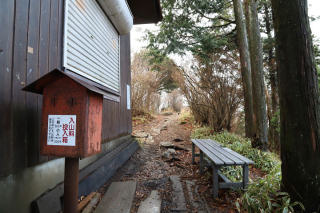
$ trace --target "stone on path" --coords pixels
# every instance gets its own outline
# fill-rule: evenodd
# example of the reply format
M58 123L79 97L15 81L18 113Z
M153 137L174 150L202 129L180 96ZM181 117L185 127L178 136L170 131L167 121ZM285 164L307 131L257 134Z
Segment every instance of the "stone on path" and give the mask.
M153 143L154 143L153 136L151 135L150 134L146 140L146 143L150 143L148 144Z
M95 213L130 213L131 206L135 195L136 187L136 182L134 181L129 181L125 182L113 182L109 187L106 193L103 197L98 206L96 209Z
M99 201L101 195L100 193L96 193L88 204L83 210L82 213L91 213L94 207Z
M191 181L187 180L186 183L187 188L188 192L189 200L192 206L196 209L198 213L207 213L209 212L206 206L206 203L204 203L197 191L198 190L193 190L193 187L195 187L195 185L194 181Z
M182 185L179 176L173 175L174 176L170 176L170 180L172 183L172 190L173 188L172 195L172 202L174 206L173 207L171 210L175 212L187 212L186 203L185 199Z
M152 131L151 135L154 136L156 136L160 134L161 132L160 128L154 128Z
M137 132L133 134L134 137L141 138L148 138L149 134L145 132Z
M163 152L162 156L165 158L170 159L175 158L176 151L175 150L175 149L170 148L168 149L164 152Z
M169 148L173 148L174 146L175 145L171 142L161 142L160 145L162 147Z
M148 198L141 202L140 207L139 205L138 213L160 213L161 209L161 199L158 191L157 190L153 190L149 196L148 197Z
M163 131L168 129L167 125L165 125L159 130L162 131Z

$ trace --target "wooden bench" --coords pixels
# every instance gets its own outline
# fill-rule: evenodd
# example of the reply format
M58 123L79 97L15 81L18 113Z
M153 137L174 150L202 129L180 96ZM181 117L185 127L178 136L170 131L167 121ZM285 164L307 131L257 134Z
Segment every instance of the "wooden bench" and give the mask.
M218 193L219 189L228 188L246 188L248 182L249 174L249 170L248 165L255 163L253 161L237 153L232 150L227 148L212 140L208 139L192 139L192 163L195 164L195 157L200 157L200 173L203 173L204 166L204 162L203 153L212 161L213 177L213 194L214 198L218 197ZM242 166L243 170L243 178L242 182L232 182L218 170L223 166ZM200 149L200 153L198 154L195 153L195 145ZM219 175L223 181L219 183Z

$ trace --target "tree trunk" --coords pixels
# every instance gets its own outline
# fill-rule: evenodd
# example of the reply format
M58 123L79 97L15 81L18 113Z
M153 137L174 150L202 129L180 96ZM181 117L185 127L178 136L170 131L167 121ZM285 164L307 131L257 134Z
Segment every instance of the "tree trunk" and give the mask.
M250 60L248 44L246 27L241 0L233 0L234 11L237 28L237 42L240 55L241 70L243 90L244 96L244 100L245 122L245 133L247 138L252 138L254 134L253 123L253 113L252 94L251 73Z
M267 116L269 117L269 141L272 141L274 149L275 148L278 152L280 148L280 135L278 131L278 126L279 120L277 115L279 108L278 86L277 77L277 69L275 61L275 59L273 51L274 46L270 44L270 43L272 39L271 30L271 26L272 14L270 10L270 6L269 4L265 2L264 4L264 8L265 16L264 15L266 31L268 39L269 44L268 45L268 62L267 60L269 71L269 78L271 90L271 117Z
M282 179L283 189L287 191L293 199L302 201L306 209L306 212L319 212L320 208L320 128L320 118L319 99L317 77L309 22L307 8L307 0L294 0L286 1L272 0L272 6L274 14L275 25L279 86L280 107L281 139Z
M249 25L248 29L250 53L251 68L252 82L253 110L256 117L256 132L255 140L253 145L258 147L264 150L268 149L267 119L266 110L266 104L264 88L263 63L262 48L258 17L257 10L257 0L249 0L249 5L250 11L247 18L249 19Z
M249 1L251 0L245 0L243 1L244 7L245 20L246 26L247 37L249 52L249 61L251 57L250 54L250 42L249 38L250 28L250 17ZM256 137L256 133L257 125L256 126L257 121L255 112L253 108L252 106L252 116L253 121L252 132L252 137L250 138L254 139ZM252 81L251 83L252 75L251 64L252 62L250 60L250 72L251 92L252 90ZM253 107L253 98L254 98L252 93L252 105Z

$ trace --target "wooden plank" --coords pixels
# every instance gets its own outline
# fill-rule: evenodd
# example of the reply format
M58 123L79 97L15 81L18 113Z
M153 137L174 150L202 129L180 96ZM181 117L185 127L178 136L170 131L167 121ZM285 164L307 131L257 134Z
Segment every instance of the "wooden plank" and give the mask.
M39 72L38 79L47 73L48 73L49 67L49 40L50 18L50 0L42 0L41 3L40 25L39 40ZM42 105L43 100L42 96L38 96L38 119L41 120L42 118ZM40 162L44 162L48 160L48 156L39 156L39 160Z
M11 170L13 161L12 156L13 153L12 140L11 99L12 75L12 61L13 49L14 27L14 1L10 0L1 1L0 12L0 20L1 24L0 37L0 112L1 116L0 123L0 177L5 176L9 174Z
M243 168L243 186L244 190L246 188L249 181L249 170L248 165L244 165Z
M201 150L215 163L213 164L220 165L224 165L224 162L219 159L219 158L212 154L212 152L205 146L200 142L198 140L194 139L191 141L196 144L200 150Z
M223 149L225 148L221 146L218 146L214 143L211 142L213 141L207 140L204 142L209 145L208 146L212 147L215 151L215 152L220 153L226 158L227 158L234 162L235 165L243 165L245 162L242 160L232 155Z
M127 110L126 99L126 86L130 80L130 38L129 34L124 36L120 36L120 63L121 61L120 67L121 79L120 77L121 82L120 87L121 85L121 93L120 102L111 101L106 99L104 100L103 109L103 133L102 137L104 142L126 134L131 133L132 124L131 123L131 110Z
M41 3L41 12L40 29L39 58L39 71L40 73L39 78L41 77L49 71L49 56L48 52L49 48L50 18L50 0L42 0Z
M203 152L204 151L200 150L200 174L203 174L204 168L204 159Z
M209 141L219 147L225 147L223 146L219 143L213 140L209 139L201 139L205 141Z
M51 71L57 68L58 60L58 42L59 34L58 36L59 28L59 2L61 1L57 0L51 0L50 11L50 15L49 34L49 50L48 48L49 54L49 71Z
M222 145L217 142L213 141L214 140L206 139L208 140L204 140L209 144L211 144L216 146L217 147L221 148L225 152L228 157L234 159L236 161L238 159L243 162L242 164L246 163L247 164L253 164L254 162L247 158L232 150L222 146Z
M127 53L128 65L127 63L128 69L128 77L127 81L130 86L130 91L132 91L131 84L131 54L130 50L131 46L130 34L128 34L126 39L127 41L127 46L128 50ZM132 133L132 112L131 107L130 105L130 110L127 111L127 115L128 129L128 133ZM132 98L132 96L130 93L130 97ZM131 99L130 102L132 103Z
M215 145L222 147L223 149L239 159L244 161L248 164L253 164L255 163L251 160L247 158L232 150L228 148L224 147L219 143L213 140L208 139L208 140L213 142L213 144L217 144Z
M64 24L64 0L56 0L59 1L58 20L59 21L58 26L58 41L57 48L58 46L57 52L58 56L57 57L57 68L61 69L62 71L63 65L62 66L63 60L63 42Z
M26 83L27 85L38 79L39 73L38 64L39 66L39 35L40 13L40 1L36 0L30 0L29 17L28 37L27 54L27 68ZM40 120L38 116L38 97L39 95L27 92L26 95L26 106L27 116L26 120L27 124L27 134L26 134L28 146L28 166L36 165L39 161L39 152Z
M232 182L228 183L221 182L223 183L219 183L219 188L224 189L228 189L230 188L237 189L242 187L242 182L236 183Z
M228 148L224 148L226 151L242 160L245 162L247 163L245 164L254 164L254 161L251 160L247 158L232 150Z
M78 212L81 212L90 201L96 194L96 192L92 192L82 200L80 202L78 205Z
M27 155L26 126L26 99L26 93L21 90L26 84L26 76L27 46L28 38L27 40L28 24L29 0L16 0L15 9L15 25L14 44L13 67L12 90L12 110L13 115L12 119L13 125L13 139L14 161L14 169L17 171L27 166Z
M243 162L238 160L238 159L236 160L229 158L223 150L219 147L217 147L212 144L209 144L211 143L204 140L201 140L204 145L216 156L227 165L230 165L243 164Z
M120 103L115 103L114 106L114 117L113 117L115 125L114 126L114 133L113 138L115 138L119 136L119 134L120 136L122 132L120 130Z
M216 198L218 197L219 186L218 173L219 168L213 165L213 173L212 177L213 181L213 197Z
M127 50L126 45L126 41L124 36L120 36L120 81L120 88L121 86L120 95L121 93L120 102L120 127L120 131L121 133L125 133L127 128L126 127L126 111L127 113L126 106L126 98L127 94L126 93L126 89L127 79L126 79L128 71L126 65L128 63L126 59L126 52Z
M195 164L195 145L196 144L192 143L192 164Z
M223 181L227 183L228 183L232 182L224 175L218 170L218 174Z
M212 151L209 146L208 146L200 140L196 140L197 142L195 143L201 151L202 150L216 165L226 165L226 162L220 158L213 152ZM232 163L233 165L233 162Z
M128 97L127 90L127 85L129 85L130 86L130 90L131 92L131 68L130 49L130 34L126 35L123 35L122 38L121 42L122 42L125 48L124 51L125 53L123 54L124 60L123 60L125 72L125 78L124 91L126 92L125 103L124 107L125 113L126 133L131 133L132 131L131 108L129 111L127 108L127 95Z

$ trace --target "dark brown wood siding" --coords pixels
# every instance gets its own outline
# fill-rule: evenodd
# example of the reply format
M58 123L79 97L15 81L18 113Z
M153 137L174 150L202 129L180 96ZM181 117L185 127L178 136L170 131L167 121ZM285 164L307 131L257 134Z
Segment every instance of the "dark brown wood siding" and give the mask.
M127 110L127 85L131 85L130 53L130 35L124 35L120 37L120 61L121 85L121 89L120 94L121 92L120 102L116 102L104 99L103 114L103 132L102 134L103 142L106 142L110 140L118 137L124 135L130 134L132 130L131 123L131 110Z
M0 177L6 176L38 163L48 161L48 157L40 156L39 151L40 120L42 109L42 96L25 92L20 89L32 82L55 68L62 68L63 28L63 12L64 0L2 0L0 10L0 21L1 25L0 36ZM103 116L103 142L131 133L131 112L127 108L127 94L126 85L130 83L130 35L121 36L121 95L120 102L115 102L104 99Z

